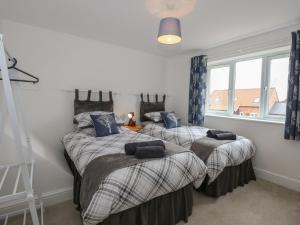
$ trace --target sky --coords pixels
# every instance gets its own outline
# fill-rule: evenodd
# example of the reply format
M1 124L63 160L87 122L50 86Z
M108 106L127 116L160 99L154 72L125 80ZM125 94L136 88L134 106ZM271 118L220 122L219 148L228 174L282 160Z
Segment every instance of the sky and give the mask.
M261 86L262 59L260 58L236 63L236 71L235 88L237 89L256 88L260 88ZM278 95L279 101L285 100L287 93L288 70L289 64L289 57L285 57L287 58L273 59L270 62L270 87L275 87ZM228 89L229 83L229 66L225 66L211 70L210 93L211 93L215 90L221 90Z
M276 87L278 96L280 101L285 100L287 96L288 80L289 60L289 58L284 58L280 59L275 59L271 61L271 71L270 86L272 87Z

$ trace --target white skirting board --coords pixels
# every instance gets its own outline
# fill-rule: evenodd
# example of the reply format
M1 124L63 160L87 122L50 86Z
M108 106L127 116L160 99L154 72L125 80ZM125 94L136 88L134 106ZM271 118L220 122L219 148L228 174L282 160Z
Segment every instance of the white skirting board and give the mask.
M73 188L71 187L67 187L69 188L64 188L48 192L42 194L42 200L45 206L49 206L53 205L70 200L73 198Z
M300 178L299 180L289 177L276 173L272 172L262 169L258 168L254 168L255 173L257 177L258 178L269 181L269 182L277 184L286 188L289 189L299 192L300 192Z

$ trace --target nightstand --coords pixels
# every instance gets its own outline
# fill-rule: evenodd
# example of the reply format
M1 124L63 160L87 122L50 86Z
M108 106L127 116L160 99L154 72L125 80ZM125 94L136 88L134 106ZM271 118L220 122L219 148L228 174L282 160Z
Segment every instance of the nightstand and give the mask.
M132 131L137 132L141 131L144 127L143 125L138 125L134 126L122 126L129 129Z

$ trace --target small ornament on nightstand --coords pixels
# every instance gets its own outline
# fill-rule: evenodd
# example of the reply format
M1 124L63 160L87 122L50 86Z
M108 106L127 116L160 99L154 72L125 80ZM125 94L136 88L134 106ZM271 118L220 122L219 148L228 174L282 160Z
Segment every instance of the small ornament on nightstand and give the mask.
M134 119L134 112L130 112L129 114L128 112L129 123L128 121L128 126L136 126L136 121Z

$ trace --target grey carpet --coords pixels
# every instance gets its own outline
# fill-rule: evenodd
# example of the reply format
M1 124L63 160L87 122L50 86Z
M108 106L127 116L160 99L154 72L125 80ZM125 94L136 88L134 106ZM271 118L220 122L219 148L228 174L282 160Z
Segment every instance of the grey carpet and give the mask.
M194 193L194 204L193 213L188 222L187 225L300 225L300 193L295 192L262 180L259 180L255 182L251 182L246 186L235 189L235 191L217 199L209 197L197 192ZM45 209L45 225L81 225L79 213L75 209L71 201L68 201ZM16 225L18 220L19 219L13 219L10 224ZM180 221L179 225L183 225L184 223Z

